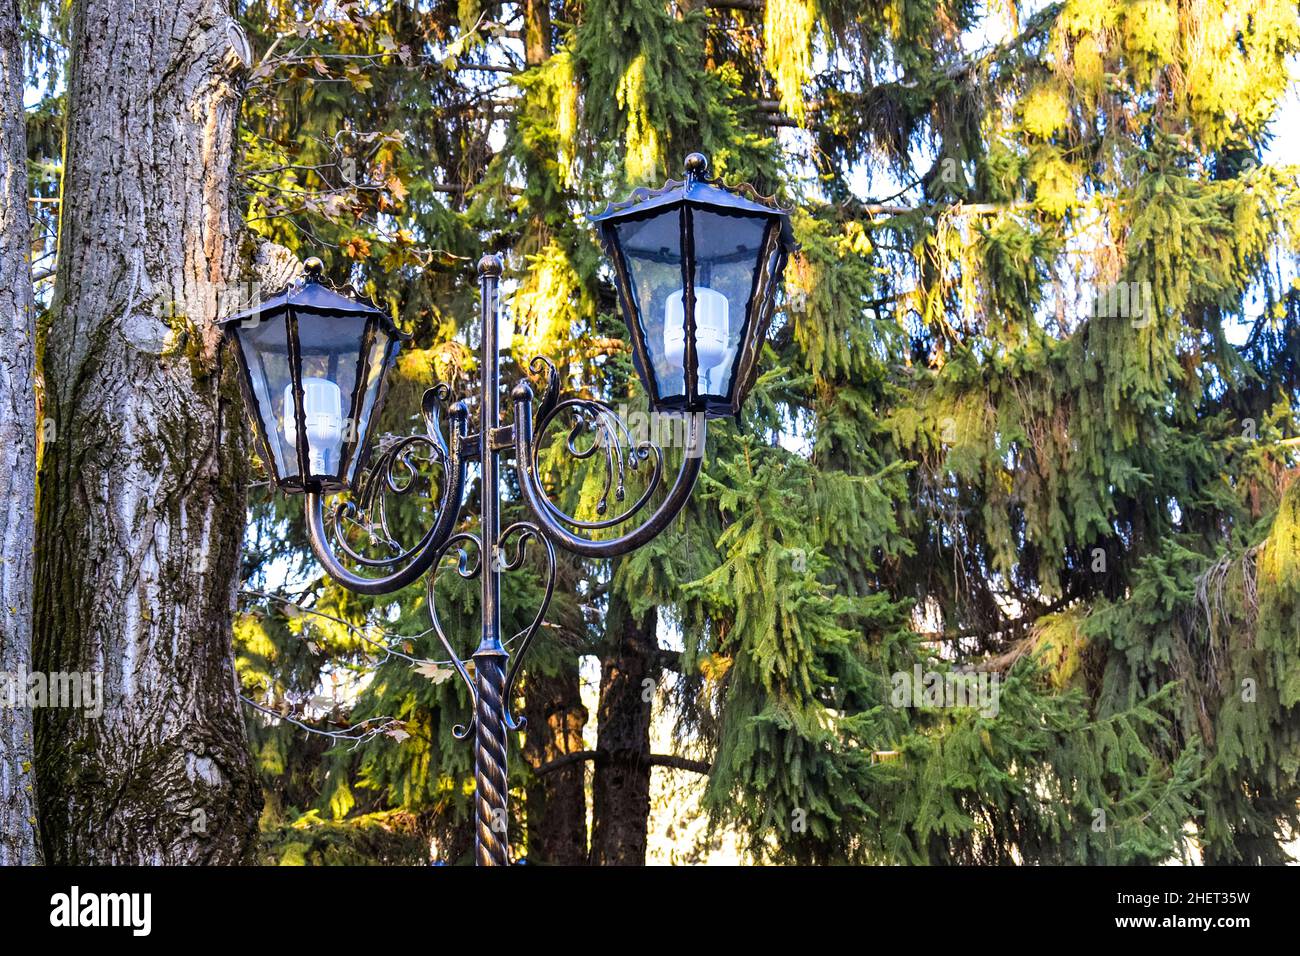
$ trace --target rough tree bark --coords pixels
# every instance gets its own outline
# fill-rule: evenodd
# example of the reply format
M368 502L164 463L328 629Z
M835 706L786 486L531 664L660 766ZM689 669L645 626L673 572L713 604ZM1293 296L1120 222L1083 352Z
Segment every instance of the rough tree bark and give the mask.
M38 711L36 741L42 836L48 861L59 863L233 863L251 859L260 804L235 685L231 633L244 513L245 460L241 411L231 364L211 323L239 282L241 255L230 197L233 131L248 51L242 32L219 0L77 0L72 9L68 122L58 271L44 353L47 405L58 435L43 451L38 518L35 653L44 670L102 673L104 710L99 720L76 708Z
M580 761L542 776L535 776L526 790L527 850L529 862L559 865L583 865L587 860L587 832L584 764ZM526 720L524 754L529 765L538 767L566 754L582 752L584 748L582 732L587 720L587 712L581 701L581 682L575 660L557 675L529 674L524 692Z
M589 861L594 865L644 865L646 857L651 775L650 725L654 695L647 692L646 680L657 680L657 613L651 610L641 621L634 618L625 601L615 594L610 599L608 632L616 644L603 660L598 715L597 751L593 788L593 823Z
M20 15L18 0L5 0L0 7L0 683L0 828L0 866L40 863L36 833L35 774L33 768L32 714L24 698L6 699L24 689L30 662L36 457L36 418L34 388L35 335L32 287L27 254L30 244L26 167L25 115L23 108L24 71L19 37Z

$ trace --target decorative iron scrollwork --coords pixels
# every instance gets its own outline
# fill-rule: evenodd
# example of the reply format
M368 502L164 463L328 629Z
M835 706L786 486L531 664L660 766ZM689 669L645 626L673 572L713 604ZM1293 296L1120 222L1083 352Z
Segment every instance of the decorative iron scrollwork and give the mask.
M526 720L511 715L510 706L514 686L530 645L542 626L554 592L557 566L554 547L535 524L521 520L504 529L499 537L496 552L499 556L497 571L507 572L519 569L524 564L527 541L535 540L542 546L546 564L543 597L530 624L503 643L504 647L512 652L512 662L505 682L503 698L506 724L512 730L523 730ZM474 680L444 629L438 612L435 581L444 561L455 545L457 557L456 572L464 580L476 579L480 574L483 552L480 538L474 534L463 532L454 535L441 547L432 572L427 579L426 592L428 610L435 633L469 691L473 711L477 710L477 691ZM457 739L466 739L474 730L476 717L472 717L468 725L456 724L452 732ZM513 553L506 544L511 537L516 537ZM473 544L472 556L463 545Z
M647 439L636 443L624 422L610 405L592 398L558 398L558 374L552 362L539 356L530 362L530 370L546 373L546 383L534 416L532 387L525 380L518 383L511 394L514 405L515 464L524 501L544 536L565 549L590 557L612 557L630 552L660 533L685 506L701 469L706 423L703 415L686 416L686 447L677 480L659 507L635 529L615 538L599 540L582 533L604 530L626 524L642 512L663 483L663 449ZM652 461L646 487L631 507L613 517L586 521L563 511L550 498L541 479L539 461L540 437L566 410L575 417L565 441L566 452L582 461L602 452L606 458L602 494L595 507L598 516L607 512L611 493L616 502L624 500L626 471ZM584 432L594 436L589 446L577 444Z
M557 567L554 546L537 525L531 522L519 521L503 530L498 540L499 553L509 555L506 544L511 535L517 535L517 544L513 557L507 556L501 563L501 571L513 571L521 567L525 558L525 546L529 540L535 540L541 544L546 560L544 594L534 618L526 628L513 636L506 645L518 642L513 655L513 660L505 682L505 719L511 730L522 730L526 722L524 718L516 719L510 711L513 689L523 661L532 642L542 625L554 592Z
M308 535L312 551L328 573L351 591L369 594L388 594L417 580L428 570L442 545L451 537L460 515L466 472L465 442L469 412L463 401L450 406L451 441L444 439L438 415L439 403L449 399L449 389L441 384L426 391L422 405L426 434L407 436L385 442L359 483L356 498L338 504L326 519L324 498L320 492L309 492L306 497ZM422 484L415 454L423 448L430 463L442 469L441 492L432 524L418 543L408 548L397 541L389 523L388 498L414 494ZM382 548L387 552L374 557L348 542L349 531L365 536L369 548ZM346 560L366 569L388 569L388 573L375 578L349 570L340 559L335 548Z
M456 648L452 644L443 627L437 608L436 587L437 573L441 568L443 559L452 547L461 543L472 543L474 547L473 561L464 547L457 547L457 573L462 579L471 580L479 576L482 565L482 543L478 536L465 531L452 536L438 548L433 571L428 577L426 583L426 602L433 629L453 665L469 691L472 715L476 710L477 694L474 680ZM476 718L472 716L469 725L456 724L451 730L455 739L465 739L473 732Z
M426 391L422 407L426 434L385 440L358 485L354 499L335 505L327 518L322 494L306 495L308 535L313 552L330 576L352 591L368 594L389 594L427 574L426 595L432 628L471 697L473 717L451 729L457 740L474 736L479 749L494 743L477 732L483 709L502 713L506 728L517 731L526 725L509 708L526 653L543 624L554 593L557 568L555 544L582 555L602 558L629 552L661 532L685 505L700 470L704 435L703 416L689 418L688 450L674 486L657 509L630 533L604 541L582 536L620 526L640 516L664 482L664 451L650 440L637 442L613 408L593 398L560 398L558 371L548 359L537 357L529 364L532 372L546 376L543 393L534 413L531 386L521 381L514 390L514 461L525 506L533 517L505 527L488 551L479 535L459 528L468 461L480 458L492 424L482 422L476 436L469 435L469 408L462 400L448 406L449 438L444 437L438 410L450 400L450 389L441 384ZM496 672L493 682L478 681L445 632L438 610L435 581L447 558L456 553L456 573L464 580L476 579L485 573L484 562L495 562L489 573L511 572L523 566L529 541L541 546L544 563L544 595L529 625L496 648L502 662L509 655L508 673ZM539 445L533 434L543 435L565 416L571 416L563 449L579 462L603 456L604 477L594 521L569 515L548 498L539 477ZM389 498L416 495L432 485L425 472L435 467L441 471L440 491L432 523L419 542L409 548L399 541L390 523ZM626 500L628 472L649 467L644 489L627 509L607 518L611 503ZM476 653L474 666L503 666ZM348 569L346 562L365 570L389 572L375 577ZM364 539L365 546L354 545L351 535ZM494 699L483 699L486 686Z
M610 528L625 523L642 510L663 482L663 452L659 446L648 440L635 442L628 428L612 407L600 401L578 397L558 400L558 375L553 364L545 358L535 357L529 365L534 371L543 366L547 372L547 384L534 419L534 436L543 436L551 425L566 411L571 412L573 420L564 444L567 452L574 460L587 460L602 452L605 460L602 492L594 507L597 515L606 515L611 494L618 503L626 498L627 469L638 470L648 459L654 459L644 491L630 508L614 517L588 521L564 513L543 491L541 497L548 514L558 521L575 528L594 530ZM541 473L538 462L541 440L532 442L530 466L533 474ZM583 448L580 443L584 434L591 435L590 444Z

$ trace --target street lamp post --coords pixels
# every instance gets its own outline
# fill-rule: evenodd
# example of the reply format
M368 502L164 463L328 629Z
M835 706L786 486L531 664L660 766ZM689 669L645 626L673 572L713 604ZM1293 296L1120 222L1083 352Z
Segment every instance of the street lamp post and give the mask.
M445 384L428 389L423 400L424 433L391 440L368 466L369 437L382 403L385 377L405 337L380 309L322 285L320 260L308 260L305 278L253 310L223 321L240 363L242 384L260 454L282 492L303 493L310 548L327 573L346 588L369 595L392 593L424 577L432 626L474 702L470 724L452 729L457 738L475 737L475 857L479 865L507 864L507 734L524 726L510 712L512 690L528 647L542 623L555 586L555 545L590 558L610 558L629 553L661 534L687 503L701 468L707 418L736 415L753 381L786 259L794 246L787 213L744 187L732 190L708 179L706 158L696 153L687 158L685 178L655 190L641 190L592 218L611 263L638 370L655 411L687 418L687 447L677 478L659 505L634 528L614 537L598 537L639 517L663 482L663 450L649 441L636 443L612 407L593 398L560 398L558 373L549 359L533 358L529 370L546 374L546 385L535 409L533 388L522 379L511 390L512 421L500 410L499 258L489 254L478 263L482 370L475 432L470 431L471 409L464 400L449 404L447 438L438 413L451 396ZM576 417L567 448L580 457L603 452L606 490L593 521L568 515L552 502L538 472L539 439L562 412ZM439 621L434 586L437 569L454 548L461 577L480 579L481 639L469 662L460 659ZM435 517L418 543L408 549L395 541L388 525L385 497L416 489L414 456L419 449L443 472ZM529 627L504 643L501 634L501 574L520 567L529 540L541 547L547 567L543 600ZM522 501L530 517L501 529L501 455L512 456ZM623 500L625 469L651 468L645 492L621 515L604 519L610 489ZM459 529L468 462L478 460L481 479L477 533ZM376 558L350 542L349 531L387 547L388 553ZM580 450L572 443L583 428L594 435L593 445ZM345 491L352 497L327 509L325 496Z

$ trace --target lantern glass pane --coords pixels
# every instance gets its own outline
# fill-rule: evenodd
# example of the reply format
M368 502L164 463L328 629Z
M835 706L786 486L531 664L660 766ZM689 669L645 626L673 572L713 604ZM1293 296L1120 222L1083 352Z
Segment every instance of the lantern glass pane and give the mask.
M309 469L311 477L337 477L343 465L345 448L356 444L356 432L353 414L360 351L364 340L367 320L356 316L331 316L312 315L299 317L298 334ZM289 405L290 418L284 424L286 435L296 437L292 404Z
M756 273L764 257L764 240L768 226L767 217L722 215L715 212L695 209L691 213L695 260L696 344L699 359L698 394L726 398L730 391L737 353L743 341L747 323L753 320L751 300Z
M680 301L683 282L681 259L681 215L676 208L640 221L621 222L616 228L617 240L628 268L628 279L636 306L643 342L649 356L654 382L655 398L660 400L686 394L681 344L683 327ZM672 328L666 328L665 315L673 315ZM676 309L672 311L670 300L676 296Z
M243 355L257 407L255 411L261 426L260 431L273 461L268 463L280 479L296 477L299 472L297 459L291 444L287 443L283 428L285 395L292 382L289 359L285 318L281 317L264 321L250 320L240 324L237 337Z
M376 324L367 357L355 432L356 444L350 449L346 465L347 473L343 477L350 484L353 480L362 457L356 452L368 446L368 440L392 341L391 337Z

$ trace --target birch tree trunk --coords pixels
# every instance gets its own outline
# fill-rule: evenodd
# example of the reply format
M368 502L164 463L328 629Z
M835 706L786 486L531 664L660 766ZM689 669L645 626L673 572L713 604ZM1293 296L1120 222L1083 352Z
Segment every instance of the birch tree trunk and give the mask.
M35 336L32 288L27 253L30 246L26 167L25 115L23 108L24 69L19 38L20 14L17 0L4 0L0 13L0 683L0 822L0 866L40 863L36 834L35 783L31 711L17 695L30 664L36 453L36 423L34 385Z
M102 674L103 715L84 708L39 709L36 738L42 835L50 863L234 863L252 859L259 803L234 676L231 632L244 514L245 454L233 367L211 323L225 294L238 286L240 252L230 198L233 131L248 52L242 32L217 0L76 0L72 12L71 67L58 273L44 353L48 411L58 430L43 452L38 520L35 650L45 670Z

